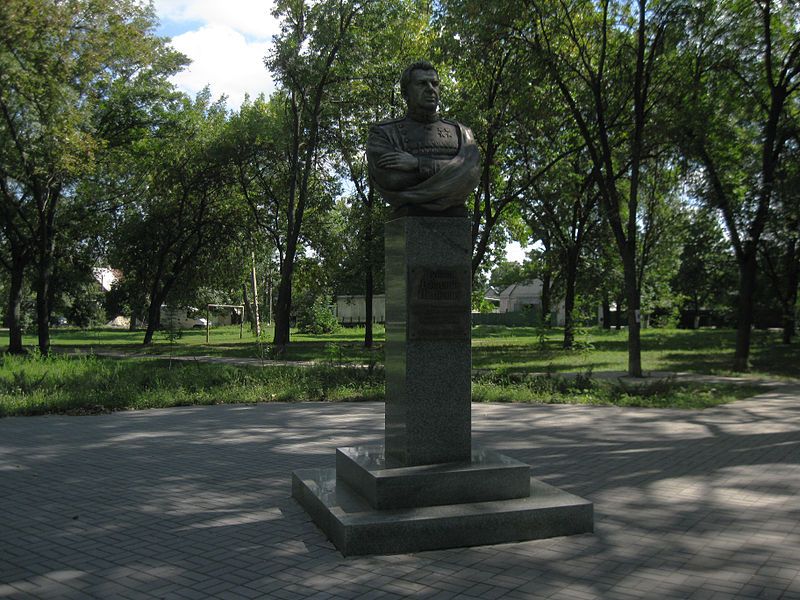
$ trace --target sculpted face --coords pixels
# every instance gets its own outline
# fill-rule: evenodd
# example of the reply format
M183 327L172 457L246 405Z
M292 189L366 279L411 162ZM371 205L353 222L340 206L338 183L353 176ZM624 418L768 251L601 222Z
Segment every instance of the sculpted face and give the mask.
M428 70L414 69L410 75L410 80L406 90L406 98L409 109L432 113L437 111L439 100L439 81L438 74L433 70Z

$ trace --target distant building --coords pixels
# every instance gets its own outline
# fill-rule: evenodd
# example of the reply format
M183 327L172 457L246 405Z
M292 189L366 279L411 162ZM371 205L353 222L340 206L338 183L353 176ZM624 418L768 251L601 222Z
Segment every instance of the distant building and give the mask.
M161 305L159 321L161 326L168 329L206 328L207 320L211 326L222 326L234 324L234 321L241 322L241 312L240 308L225 307L212 313L209 322L205 311L191 306L175 306Z
M499 313L520 311L531 308L541 310L542 301L541 301L543 285L541 280L536 279L510 285L501 291L499 295Z
M345 325L363 325L366 321L366 304L364 295L338 295L334 307L334 312L339 323ZM385 294L377 294L373 296L373 308L372 323L385 323Z
M543 284L541 280L535 279L510 285L502 290L499 295L499 313L520 312L528 310L533 310L540 314L542 309L542 296ZM563 326L565 318L563 302L560 302L550 316L552 325Z
M484 300L490 303L495 307L493 311L494 313L499 312L500 302L501 304L500 294L500 290L492 286L488 286L488 287L484 295Z

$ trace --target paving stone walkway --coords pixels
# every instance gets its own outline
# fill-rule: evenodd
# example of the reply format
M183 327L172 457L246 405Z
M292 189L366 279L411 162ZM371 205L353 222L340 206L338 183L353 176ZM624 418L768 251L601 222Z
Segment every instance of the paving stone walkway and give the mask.
M380 442L383 427L382 404L276 404L179 408L81 417L8 418L0 420L0 598L194 599L276 598L283 599L507 598L601 599L656 598L800 598L800 384L777 384L761 397L703 411L684 411L575 406L473 405L474 440L531 464L534 476L594 501L597 528L593 535L393 556L342 558L290 497L290 472L297 468L333 466L335 446Z

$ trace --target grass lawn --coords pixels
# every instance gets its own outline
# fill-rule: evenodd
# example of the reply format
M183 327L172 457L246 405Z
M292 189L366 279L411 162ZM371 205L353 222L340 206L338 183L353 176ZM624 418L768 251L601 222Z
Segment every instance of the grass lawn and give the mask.
M561 348L563 332L555 327L540 338L540 331L530 327L477 326L473 330L473 368L504 372L545 373L627 371L627 332L590 328L578 336L579 350L565 350ZM212 328L210 343L205 343L205 330L186 330L174 344L158 332L151 347L141 347L142 331L52 329L52 344L57 347L80 348L84 350L108 350L162 355L193 356L203 355L266 359L272 357L271 347L272 329L267 330L260 343L246 330L239 340L239 326ZM730 375L735 332L731 330L710 330L647 329L642 331L643 365L644 371L672 371ZM376 348L368 351L362 347L363 328L344 328L337 333L328 335L306 335L293 332L290 345L282 359L292 361L383 363L383 327L375 327ZM754 331L751 352L752 374L758 376L800 378L800 344L782 345L778 332ZM23 341L33 347L37 340L31 336Z
M266 368L140 357L122 360L94 355L76 356L54 354L48 357L0 355L0 417L54 413L87 414L113 411L203 404L244 403L279 401L342 401L383 400L385 391L384 373L381 367L369 369L351 365L275 366ZM586 376L532 375L493 372L477 374L473 384L473 401L488 402L570 403L677 408L703 408L751 396L759 390L757 384L702 384L658 379L640 386Z
M533 328L475 327L473 331L473 367L504 371L525 372L580 372L590 369L594 372L627 370L627 331L606 330L591 328L577 338L581 349L568 351L561 348L563 332L554 330L541 341ZM644 371L666 371L724 375L731 375L735 330L715 330L647 329L642 331L642 362ZM780 333L768 331L753 331L751 350L751 375L766 377L800 378L800 344L787 345L780 344Z
M0 416L27 415L54 413L80 414L109 412L115 410L141 409L204 404L247 403L270 401L342 401L383 400L384 384L382 371L353 367L316 366L308 368L298 367L240 367L191 361L171 361L167 359L133 358L122 360L93 356L73 356L27 357L0 355Z
M80 349L90 354L82 356L18 357L0 355L0 416L52 413L81 413L199 404L275 401L336 401L383 400L383 328L376 328L376 348L369 351L362 348L363 329L344 329L333 335L317 336L294 334L284 361L315 361L315 367L244 367L189 361L171 361L170 356L217 356L257 358L265 364L271 355L270 343L256 341L247 331L240 340L238 327L213 328L209 345L205 342L205 330L189 330L172 342L159 333L151 347L141 347L141 331L53 329L52 344L59 349ZM626 371L626 332L590 329L578 335L580 350L562 350L560 329L541 334L537 329L480 326L473 329L474 401L602 404L699 409L754 395L759 389L758 384L706 384L675 379L649 381L635 386L599 376L603 371ZM734 331L717 330L650 330L643 331L643 363L646 371L680 371L727 375L732 354ZM800 378L800 352L797 345L783 346L777 333L756 331L752 340L753 376ZM120 351L133 356L121 361L92 355L90 351ZM371 369L357 368L354 363L377 365ZM34 346L34 338L26 338L27 345ZM262 339L271 339L271 330Z
M146 347L142 346L144 331L100 329L51 328L51 344L57 348L76 348L88 351L116 351L146 355L199 356L217 356L265 359L272 357L271 342L274 332L272 327L265 328L259 340L245 328L241 339L239 325L212 328L207 344L205 329L193 329L183 330L179 338L172 341L162 332L156 332L152 344ZM281 359L291 361L333 360L341 362L369 363L377 352L378 361L383 361L382 346L384 331L380 325L375 331L376 350L368 351L363 348L364 328L343 328L337 333L325 335L306 335L292 330L291 343ZM38 343L34 335L23 337L23 344L33 347Z

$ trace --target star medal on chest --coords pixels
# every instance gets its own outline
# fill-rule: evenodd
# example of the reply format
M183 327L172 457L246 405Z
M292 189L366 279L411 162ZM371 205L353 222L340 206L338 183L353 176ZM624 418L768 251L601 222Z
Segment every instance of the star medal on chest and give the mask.
M439 126L437 129L438 136L441 138L450 139L454 136L453 135L452 133L448 128Z

